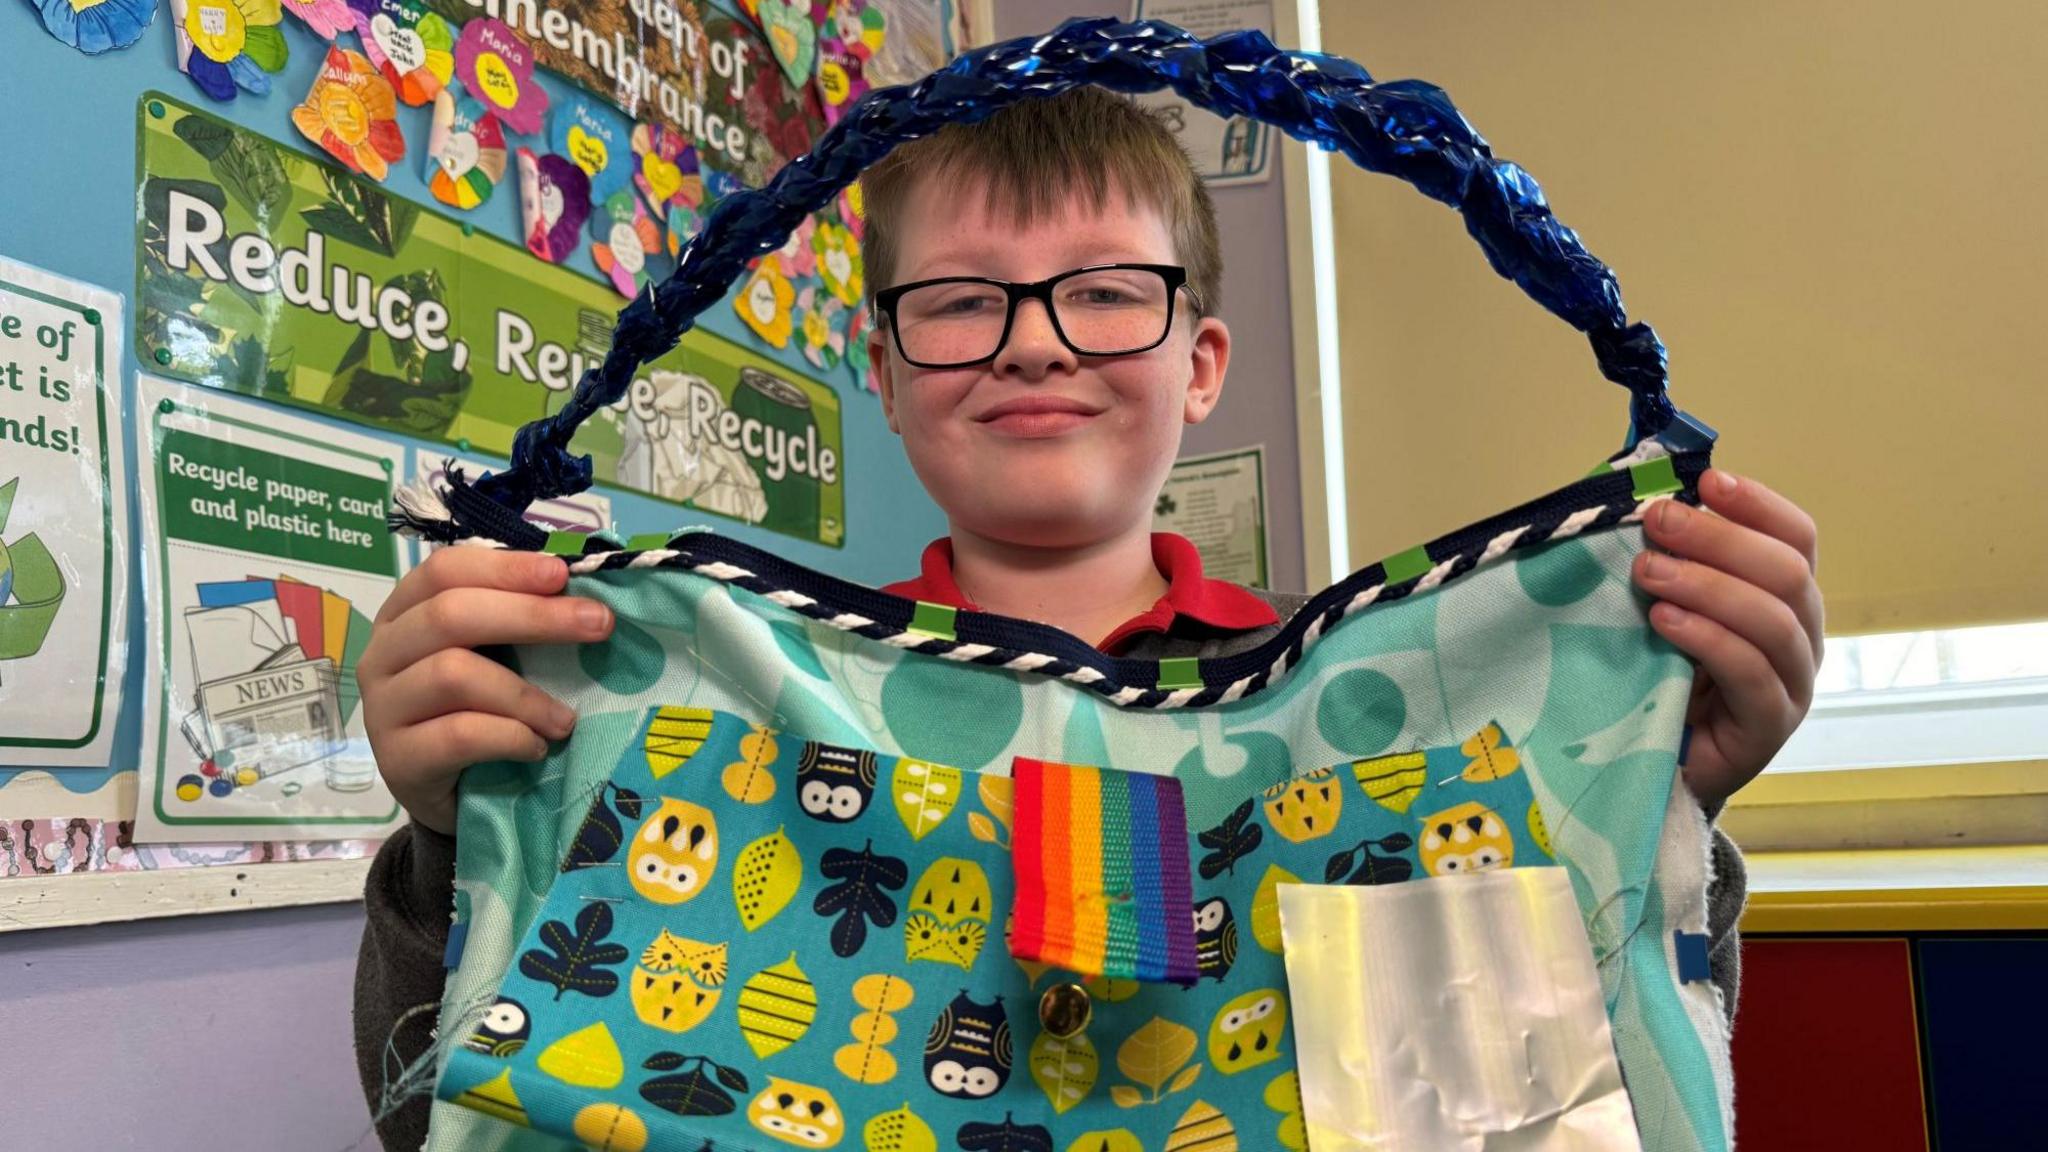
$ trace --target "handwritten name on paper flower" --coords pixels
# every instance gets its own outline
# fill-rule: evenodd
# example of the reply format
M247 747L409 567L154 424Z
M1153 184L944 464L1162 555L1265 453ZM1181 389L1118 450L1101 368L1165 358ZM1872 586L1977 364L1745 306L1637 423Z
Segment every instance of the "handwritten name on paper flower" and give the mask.
M232 101L240 89L261 96L270 92L270 75L283 71L289 50L279 26L283 17L278 0L171 0L175 26L179 67L207 97L217 101Z
M49 34L61 42L90 55L126 48L139 40L154 18L156 0L32 0Z
M705 183L697 150L682 133L663 125L641 122L634 125L630 140L634 163L633 183L656 214L667 215L671 207L679 205L694 211L704 206L706 199Z
M396 99L391 85L362 54L332 46L303 103L292 110L292 121L302 134L350 168L380 182L388 175L390 164L404 157L405 143L396 118Z
M859 242L845 226L833 221L823 220L818 223L813 238L813 246L818 262L818 273L828 291L844 305L852 307L860 303L864 292L864 269Z
M622 296L632 297L649 284L663 279L673 268L664 248L659 224L648 212L644 203L629 190L622 188L597 208L591 217L592 254L595 264Z
M534 75L535 58L531 47L503 21L483 17L465 23L455 45L455 76L516 134L539 133L550 100Z
M864 74L866 64L882 46L885 35L885 18L880 8L866 0L832 0L826 9L818 51L817 78L828 122L835 123L870 86Z
M776 257L772 254L762 259L743 289L734 296L734 307L745 325L765 342L776 348L787 347L793 330L792 309L795 298L794 288L783 274Z
M550 150L571 160L590 178L593 205L603 205L617 192L628 190L635 167L629 143L630 123L613 108L580 92L573 92L551 109L548 135Z
M435 200L463 210L473 209L488 200L501 180L510 160L500 122L458 84L453 83L435 96L428 145L428 187Z
M349 0L364 53L388 80L402 101L411 106L425 105L450 82L454 72L453 33L446 21L419 0Z

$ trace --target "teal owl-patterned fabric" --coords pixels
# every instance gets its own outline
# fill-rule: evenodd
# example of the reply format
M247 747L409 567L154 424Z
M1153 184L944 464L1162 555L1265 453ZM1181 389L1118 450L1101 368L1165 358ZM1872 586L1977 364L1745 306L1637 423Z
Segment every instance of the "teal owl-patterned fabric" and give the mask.
M1411 595L1349 610L1260 691L1198 708L1130 709L1071 679L911 650L791 610L803 599L739 588L728 566L607 568L573 576L571 591L608 602L620 625L607 645L517 650L520 672L579 709L579 730L543 764L472 768L461 788L455 940L439 1028L448 1043L430 1149L676 1148L776 1152L801 1145L897 1152L1049 1149L1053 1152L1216 1152L1289 1147L1293 1015L1272 915L1272 884L1418 881L1460 828L1485 842L1474 866L1563 866L1583 915L1639 1131L1651 1152L1717 1152L1732 1136L1726 1028L1710 981L1682 978L1678 942L1704 930L1705 827L1675 775L1691 666L1650 630L1628 568L1645 541L1632 521L1489 556L1471 570L1443 568ZM1085 980L1094 1014L1081 1036L1055 1047L1040 1034L1039 998L1073 976L1020 968L1003 934L1015 876L1002 787L1020 759L1177 779L1205 969L1196 985ZM918 766L960 779L956 794L918 792ZM1253 1048L1213 1043L1233 1015ZM1311 791L1272 807L1266 789L1290 781ZM1466 777L1468 763L1514 762L1490 780ZM703 729L660 749L665 725Z
M1015 960L1004 947L1017 821L1010 778L823 743L704 709L655 710L589 810L500 996L449 1062L442 1097L602 1149L938 1148L1023 1152L1118 1146L1192 1152L1230 1146L1304 1148L1274 886L1306 879L1367 885L1551 860L1538 809L1512 743L1490 722L1460 745L1348 763L1248 791L1216 826L1167 832L1199 878L1178 913L1194 928L1200 971L1194 986L1097 977ZM1080 982L1093 1009L1084 1028L1045 1029L1040 1003Z

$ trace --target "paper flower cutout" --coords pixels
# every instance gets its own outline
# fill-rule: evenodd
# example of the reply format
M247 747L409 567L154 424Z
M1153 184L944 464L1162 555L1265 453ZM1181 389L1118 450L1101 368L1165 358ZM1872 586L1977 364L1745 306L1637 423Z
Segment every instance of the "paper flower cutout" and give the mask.
M790 84L800 88L810 82L815 58L817 30L812 20L811 0L759 0L756 14L768 41L771 52Z
M633 169L633 158L628 146L629 131L626 120L608 105L581 93L572 93L566 101L553 109L550 116L550 150L571 160L590 177L592 204L603 205L615 194L627 189Z
M356 15L347 0L281 0L282 10L298 19L321 39L331 42L342 32L356 30Z
M680 203L670 205L666 222L667 249L671 260L679 259L682 247L696 234L701 218L697 210Z
M48 33L62 43L92 55L128 47L138 40L153 20L156 9L156 0L30 0L37 8Z
M537 155L524 147L517 152L526 246L532 253L551 263L560 263L575 251L583 227L591 212L588 176L571 161L553 154Z
M829 220L820 220L817 225L812 242L818 261L818 273L828 291L844 305L852 307L860 303L864 290L864 274L859 242L845 226Z
M172 0L179 67L208 98L222 102L234 100L238 88L260 96L270 92L270 75L282 71L288 58L288 47L279 26L282 16L278 0Z
M846 358L848 364L855 374L857 384L867 392L879 392L870 370L870 357L868 343L868 331L870 320L870 310L864 302L860 307L853 311L849 323Z
M812 246L817 222L811 217L806 217L777 252L780 265L785 274L794 279L809 277L816 273L817 259Z
M629 190L620 189L591 216L592 256L597 266L621 295L632 297L645 287L664 278L674 266L666 254L660 226L639 198Z
M665 126L643 122L633 125L631 144L634 166L633 183L655 213L667 216L672 206L679 205L694 210L702 207L705 199L705 183L697 151L681 133Z
M347 0L355 15L356 26L365 54L391 84L400 99L410 106L424 105L449 83L454 73L453 34L446 21L418 0Z
M879 8L871 6L867 0L830 0L818 48L817 78L827 121L834 124L870 87L864 75L864 67L884 41L884 16Z
M393 89L362 54L331 46L304 102L292 110L291 119L301 133L353 170L381 182L388 174L389 164L403 158L406 145L396 118L396 101Z
M797 296L797 310L801 317L804 356L814 366L828 370L837 367L844 357L847 347L849 316L847 308L834 297L819 294L815 287L807 285Z
M795 298L795 290L780 269L778 259L772 254L761 260L742 290L734 299L734 306L743 322L762 340L776 348L787 347L793 328L791 309Z
M857 240L864 240L864 207L859 182L848 185L838 193L837 202L839 218Z
M548 97L534 76L534 52L512 28L497 19L479 18L464 24L455 46L455 74L465 87L517 134L539 133L548 105Z
M509 159L501 125L486 108L453 82L436 95L427 150L429 191L440 202L463 210L472 209L487 201L504 175Z

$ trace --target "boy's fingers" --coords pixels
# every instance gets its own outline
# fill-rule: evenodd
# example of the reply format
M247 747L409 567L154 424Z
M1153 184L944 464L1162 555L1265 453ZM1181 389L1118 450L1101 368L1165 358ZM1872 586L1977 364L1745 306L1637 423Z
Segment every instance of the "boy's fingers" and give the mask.
M1823 609L1819 591L1805 557L1791 544L1758 529L1672 501L1664 501L1645 518L1650 540L1661 548L1756 587L1784 602L1797 618L1812 652L1817 660L1823 628Z
M447 714L472 711L518 720L548 739L564 739L574 727L575 713L570 708L509 669L469 649L449 647L400 670L379 688L376 702L382 725L400 728Z
M415 606L385 627L372 674L394 674L442 649L500 645L598 642L610 634L613 618L610 609L599 602L580 597L538 596L486 588L464 587L444 592Z
M1730 520L1762 533L1789 546L1805 560L1809 573L1817 573L1818 563L1817 527L1811 516L1792 502L1759 482L1718 469L1710 469L1702 479L1700 490L1707 507Z
M558 557L488 548L455 546L440 548L398 583L380 609L375 622L380 625L392 621L419 604L443 592L462 587L479 587L539 595L558 593L567 583L567 565Z
M1797 724L1801 712L1785 693L1783 682L1763 652L1737 634L1713 620L1667 602L1654 605L1649 617L1658 632L1697 662L1714 683L1733 722L1734 731L1717 734L1716 743L1733 763L1773 753Z
M1656 553L1645 553L1635 562L1639 583L1653 595L1723 627L1764 655L1778 680L1774 690L1805 703L1816 675L1816 656L1803 624L1790 605L1762 589L1711 567Z
M523 723L509 718L477 712L457 712L407 728L375 749L387 786L415 820L445 834L454 832L454 789L459 772L473 764L496 760L530 762L546 757L548 742Z

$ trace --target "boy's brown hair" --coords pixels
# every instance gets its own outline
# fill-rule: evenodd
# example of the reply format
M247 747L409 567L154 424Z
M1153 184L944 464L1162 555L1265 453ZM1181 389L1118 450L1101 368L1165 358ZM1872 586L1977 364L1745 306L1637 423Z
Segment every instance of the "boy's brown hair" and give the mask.
M1122 95L1086 85L1053 97L1025 99L973 124L950 124L930 136L899 146L860 178L865 225L863 251L869 293L892 285L903 213L918 180L983 181L991 212L1008 212L1021 226L1056 208L1066 196L1078 192L1095 208L1102 208L1113 189L1161 213L1205 315L1220 308L1221 257L1213 202L1183 146L1159 115Z

